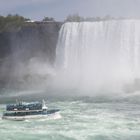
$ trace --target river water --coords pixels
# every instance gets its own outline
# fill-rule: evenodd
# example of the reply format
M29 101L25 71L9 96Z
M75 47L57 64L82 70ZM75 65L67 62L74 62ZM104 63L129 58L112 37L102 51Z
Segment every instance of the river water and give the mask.
M0 119L0 140L140 140L140 108L139 95L133 97L129 97L121 99L116 98L112 99L96 97L92 98L84 97L78 99L52 100L48 100L48 108L59 108L61 111L62 118L57 120L51 119L25 120L27 121L12 121L4 120ZM4 109L5 109L5 105L1 103L0 108L0 114L1 116Z

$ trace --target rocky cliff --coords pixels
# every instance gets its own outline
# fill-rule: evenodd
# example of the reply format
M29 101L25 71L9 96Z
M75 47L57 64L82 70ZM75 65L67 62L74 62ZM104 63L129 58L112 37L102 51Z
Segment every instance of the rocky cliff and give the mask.
M42 76L47 73L49 72L48 67L53 67L54 62L55 58L55 52L58 36L59 31L62 24L63 23L57 22L37 22L33 23L27 23L23 26L18 28L19 29L13 29L7 32L1 32L0 35L0 87L10 86L17 85L17 83L21 83L21 85L23 85L29 81L34 80L35 77Z

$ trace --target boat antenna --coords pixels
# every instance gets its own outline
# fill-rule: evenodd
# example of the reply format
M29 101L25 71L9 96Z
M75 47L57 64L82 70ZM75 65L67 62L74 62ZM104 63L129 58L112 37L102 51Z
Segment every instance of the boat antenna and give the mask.
M42 110L47 110L48 108L46 105L46 103L44 99L42 101Z

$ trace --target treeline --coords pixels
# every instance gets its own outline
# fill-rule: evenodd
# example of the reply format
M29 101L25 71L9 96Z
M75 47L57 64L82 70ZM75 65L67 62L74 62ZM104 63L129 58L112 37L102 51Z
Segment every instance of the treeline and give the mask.
M73 14L75 15L69 15L66 19L65 21L70 22L77 22L90 21L94 22L95 21L100 21L109 20L116 19L108 15L104 17L87 17L85 18L77 14Z
M6 16L0 16L0 32L5 31L13 31L13 30L15 31L21 27L27 25L34 25L35 22L37 22L37 21L33 22L35 21L31 21L29 18L26 18L17 14L13 15L10 15L10 14ZM38 22L55 22L55 19L51 17L45 17L42 19L43 20Z
M28 21L29 19L23 17L16 14L17 15L9 15L5 17L4 16L0 16L0 31L2 31L11 30L19 27L25 23L25 21Z
M81 16L78 14L75 14L67 16L67 19L66 17L65 22L81 22L88 21L92 22L99 21L114 20L131 19L132 18L130 18L126 17L128 18L124 17L119 17L115 18L117 17L113 17L109 15L107 15L103 17L86 17L86 18Z
M15 15L10 15L4 16L0 16L0 32L3 31L9 31L14 30L14 31L18 29L20 27L27 24L27 25L31 24L32 26L34 23L47 22L56 22L56 20L54 18L50 17L45 17L40 21L32 21L28 18L26 18L17 14ZM129 19L127 18L122 18L124 17L116 18L112 17L108 15L104 17L88 17L86 18L81 16L77 14L75 14L67 16L65 20L61 22L81 22L88 21L92 22L99 21L111 20L116 19L114 20L125 19Z

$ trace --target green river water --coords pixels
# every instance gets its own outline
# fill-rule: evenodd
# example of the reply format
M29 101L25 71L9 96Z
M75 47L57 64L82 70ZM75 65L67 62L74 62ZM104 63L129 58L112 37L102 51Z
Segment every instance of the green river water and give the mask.
M126 99L121 100L111 99L109 100L97 98L91 99L93 98L88 99L84 98L69 100L55 100L51 101L51 100L47 102L49 108L58 108L61 110L61 114L62 118L57 120L49 119L30 120L22 121L12 121L4 120L0 119L0 140L140 140L140 107L139 96L134 98L129 97ZM0 108L0 114L1 116L4 109L5 109L5 105L1 103Z

